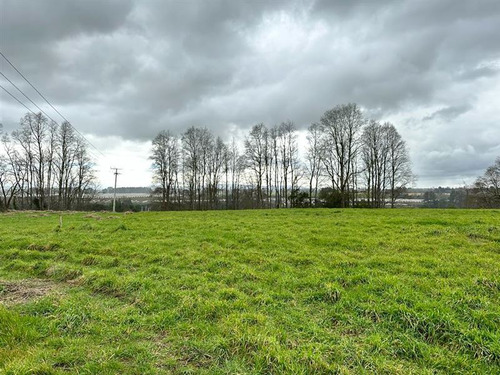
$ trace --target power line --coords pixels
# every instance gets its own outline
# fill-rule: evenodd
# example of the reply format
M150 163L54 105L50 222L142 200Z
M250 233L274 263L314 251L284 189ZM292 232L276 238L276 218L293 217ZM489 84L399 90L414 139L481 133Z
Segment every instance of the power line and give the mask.
M34 102L14 83L3 73L0 70L0 75L2 75L7 81L11 83L12 87L13 86L27 99L39 110L51 120L56 123L58 123L57 122Z
M30 112L35 115L37 114L29 108L21 101L11 93L4 87L0 84L0 88L1 88L14 99L20 104L24 107Z
M60 115L63 119L69 123L71 123L56 109L34 85L19 71L7 57L0 51L0 54L16 71L36 92L49 104L54 111Z
M32 110L27 106L19 99L5 88L5 87L0 84L0 88L2 89L9 95L14 99L21 105L34 115L36 116L38 114ZM58 123L54 120L42 110L32 101L28 98L37 108L53 121ZM0 74L4 76L10 83L20 91L18 87L11 82L5 75L0 72ZM95 158L97 159L98 158L90 149L86 150ZM21 92L25 97L27 97L22 91Z
M61 114L48 100L22 73L16 67L0 50L0 54L10 65L32 88L37 92L54 111L74 129L84 140L96 150L104 157L107 157L94 145L81 133L72 125L70 121L66 119L66 117Z

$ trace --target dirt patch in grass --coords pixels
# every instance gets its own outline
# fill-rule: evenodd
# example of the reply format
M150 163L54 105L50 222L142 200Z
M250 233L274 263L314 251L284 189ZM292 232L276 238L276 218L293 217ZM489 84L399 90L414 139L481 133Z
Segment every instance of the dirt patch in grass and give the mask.
M41 298L49 294L53 294L58 288L57 284L48 280L36 279L23 279L25 280L8 281L0 280L0 304L11 305L25 303Z
M90 218L96 220L100 220L102 219L101 216L100 216L96 214L87 214L89 215L85 215L84 218Z

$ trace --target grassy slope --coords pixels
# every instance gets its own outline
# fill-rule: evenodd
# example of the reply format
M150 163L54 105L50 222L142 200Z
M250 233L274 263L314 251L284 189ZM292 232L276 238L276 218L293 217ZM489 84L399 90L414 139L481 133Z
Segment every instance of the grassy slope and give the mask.
M0 279L48 278L57 282L57 293L23 304L0 308L0 373L120 373L124 374L185 373L358 373L362 372L395 373L500 372L500 211L416 210L276 210L270 211L149 213L126 215L96 214L102 221L82 214L65 214L63 228L58 230L59 214L44 216L32 213L0 215Z

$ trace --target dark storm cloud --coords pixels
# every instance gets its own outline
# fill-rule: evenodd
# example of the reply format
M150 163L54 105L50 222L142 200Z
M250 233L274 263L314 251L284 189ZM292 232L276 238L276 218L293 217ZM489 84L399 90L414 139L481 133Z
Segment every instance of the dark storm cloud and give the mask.
M104 1L96 0L80 1L82 2L59 0L35 1L3 0L0 4L0 36L2 50L7 51L13 56L21 60L22 67L32 75L37 76L59 73L61 57L53 52L59 42L84 35L105 35L112 32L123 25L132 7L131 1L111 0Z
M272 124L291 118L301 129L318 119L325 110L339 103L356 102L377 119L391 118L408 136L417 169L441 170L445 167L458 172L465 164L461 157L473 148L476 161L489 158L496 150L464 135L470 132L470 116L476 116L475 125L494 138L499 132L492 128L498 119L498 113L480 104L492 99L499 86L500 45L498 38L500 19L500 2L493 0L473 2L445 0L437 1L343 1L337 0L297 1L72 1L54 0L40 1L0 0L0 47L82 131L100 136L115 135L132 140L149 140L161 129L167 128L180 132L189 125L207 126L225 137L234 126L244 129L260 121ZM2 121L7 124L17 120L24 113L2 94ZM443 139L428 140L428 134L435 132L435 137L452 134L446 142L450 149L441 150ZM1 69L13 78L13 73L3 61ZM452 141L463 138L466 145Z
M1 41L11 47L17 43L34 44L46 41L52 41L70 37L80 33L107 33L122 25L126 16L131 11L131 2L123 0L108 0L104 1L98 0L88 0L80 2L62 0L32 1L6 0L1 3L2 18L1 29L3 37Z

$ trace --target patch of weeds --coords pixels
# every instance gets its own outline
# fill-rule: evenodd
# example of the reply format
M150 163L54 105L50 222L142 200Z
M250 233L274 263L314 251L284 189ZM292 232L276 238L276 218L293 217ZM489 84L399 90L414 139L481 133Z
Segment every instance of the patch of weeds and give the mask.
M95 226L89 223L86 223L82 224L79 228L80 230L87 231L91 231L95 230Z
M85 266L89 266L96 265L98 262L97 258L93 256L86 256L86 257L82 259L81 264Z
M429 218L422 220L418 220L416 223L420 225L434 225L449 226L450 224L450 222L444 220L438 219L430 219Z
M211 272L215 272L217 273L224 269L227 269L231 267L231 263L227 261L219 259L212 262L208 265L208 270Z
M373 309L366 309L364 313L366 318L367 318L373 322L373 323L377 323L381 322L381 317L378 311L377 311Z
M237 290L233 288L225 288L219 291L219 293L220 298L224 299L222 300L232 301L237 299L241 297L241 293Z
M91 290L95 293L106 295L113 297L124 297L125 293L117 279L112 277L104 277L92 276L85 280L84 284L89 286Z
M344 268L353 268L358 266L358 264L354 262L348 261L343 261L345 262L340 262L338 263L338 267L343 269Z
M118 258L113 258L113 259L105 263L105 266L109 268L118 267L120 264L120 262Z
M498 292L500 291L500 281L496 280L491 280L484 278L480 278L475 281L475 284L479 286L491 290L489 291Z
M445 232L442 230L434 230L429 233L429 234L433 236L439 236L443 234Z
M41 277L45 276L45 273L49 266L46 262L39 261L32 265L31 270L32 272Z
M175 313L169 310L165 310L167 311L162 311L159 313L155 315L154 319L153 324L156 330L162 332L168 329L177 323L177 317Z
M240 315L240 321L244 324L252 326L259 325L261 325L265 323L266 319L264 315L257 313L244 313Z
M57 243L50 243L43 245L32 243L27 246L27 250L46 251L54 251L60 248L60 245Z
M449 278L455 275L457 273L452 269L439 268L437 272L437 276L445 278Z
M132 281L128 281L125 283L124 290L129 293L138 291L146 287L146 283L140 280L130 280Z
M10 260L14 259L18 259L21 254L19 250L12 250L10 253L6 252L3 255L4 259L8 259Z
M84 330L83 325L87 324L91 318L90 314L83 306L81 307L74 306L64 310L61 310L57 312L60 317L57 324L57 329L64 332L68 334L75 333L73 332Z
M472 240L478 240L484 237L480 234L475 232L471 232L467 234L467 237Z
M308 301L316 301L333 304L338 302L341 298L342 292L342 288L338 284L334 283L325 283L319 291L314 292L308 297Z
M309 266L314 264L314 260L311 259L307 257L297 256L292 258L289 261L289 263L295 266Z
M398 335L398 337L392 340L391 345L390 352L394 353L397 357L411 361L420 360L424 357L425 350L426 348L426 344L418 341L410 336L402 335Z
M458 333L457 329L453 320L450 316L444 316L440 313L434 311L430 311L426 314L407 311L401 311L392 315L392 318L397 320L404 328L411 332L416 336L429 343L445 345L452 341Z
M20 310L23 315L28 315L38 317L43 317L54 316L55 313L58 307L59 300L52 298L48 294L48 296L38 299L31 300L24 304L20 305Z
M69 267L62 265L53 265L46 269L44 273L47 277L60 281L67 281L76 279L83 274L81 269L77 269Z
M59 261L68 261L72 258L69 251L58 251L53 257L54 260Z
M124 231L128 230L128 229L125 224L121 223L123 224L118 225L113 231L115 232L120 231Z
M357 285L365 285L370 283L370 278L365 274L357 274L357 273L353 275L348 275L344 277L340 277L337 279L335 279L342 287L347 288L353 287Z

